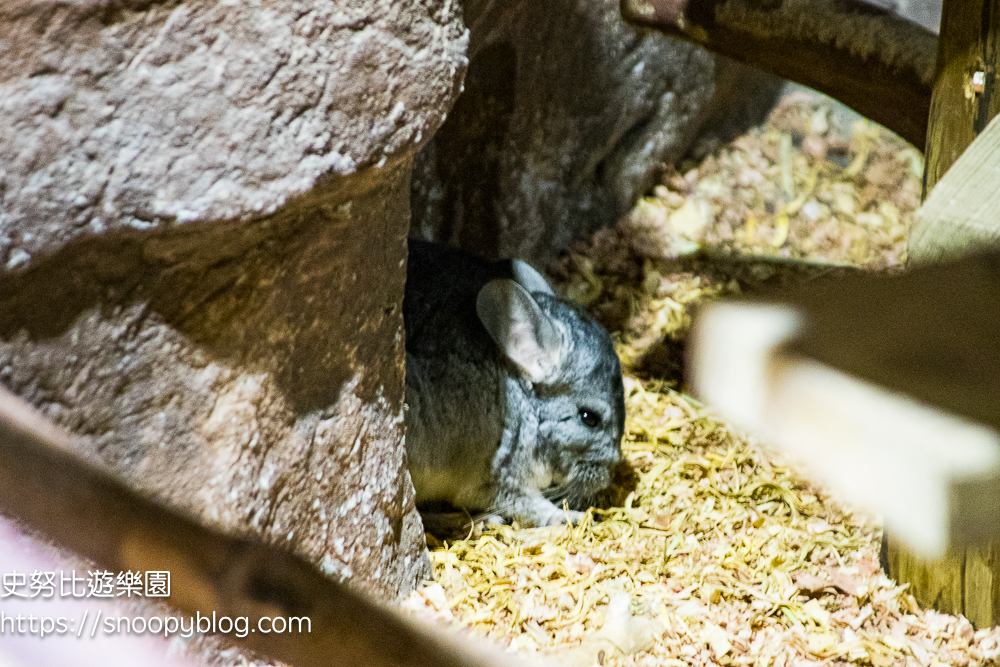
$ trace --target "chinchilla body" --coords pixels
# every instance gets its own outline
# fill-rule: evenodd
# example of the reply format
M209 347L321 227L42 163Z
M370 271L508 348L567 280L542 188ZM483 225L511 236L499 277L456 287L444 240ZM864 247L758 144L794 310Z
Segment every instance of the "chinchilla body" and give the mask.
M411 239L404 306L406 337L406 443L409 469L420 505L442 500L472 512L487 513L490 521L515 520L536 525L558 524L568 516L561 506L564 499L572 510L586 510L596 494L610 485L612 470L620 458L625 412L621 368L609 334L580 308L556 297L540 274L519 260L491 263L455 249Z

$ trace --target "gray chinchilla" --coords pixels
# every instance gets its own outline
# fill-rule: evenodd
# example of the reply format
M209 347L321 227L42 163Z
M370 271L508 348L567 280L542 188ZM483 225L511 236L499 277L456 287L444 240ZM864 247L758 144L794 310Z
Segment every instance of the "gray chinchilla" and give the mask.
M491 263L457 250L411 238L404 305L406 337L406 443L409 468L420 505L442 500L471 511L489 513L488 521L515 520L534 525L556 525L568 516L560 506L564 499L573 510L586 510L611 481L611 472L620 459L625 416L623 381L619 361L608 333L582 309L556 297L543 277L526 263L516 260ZM579 519L583 513L573 511L568 518Z

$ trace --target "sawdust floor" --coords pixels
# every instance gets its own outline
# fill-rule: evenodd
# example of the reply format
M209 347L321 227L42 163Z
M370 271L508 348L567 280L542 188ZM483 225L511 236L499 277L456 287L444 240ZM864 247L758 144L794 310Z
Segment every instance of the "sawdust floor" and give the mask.
M540 529L474 530L469 539L430 543L435 580L418 590L404 605L411 613L488 637L512 652L545 654L567 664L651 665L983 665L1000 663L1000 631L974 630L967 620L920 608L911 596L878 569L880 526L807 482L771 451L737 433L684 393L680 356L693 305L722 296L856 268L890 271L905 261L905 236L920 198L921 155L881 127L860 120L848 128L837 127L829 100L800 90L786 97L765 126L751 131L698 163L665 172L659 185L618 225L577 246L549 269L558 291L583 304L615 335L625 374L628 416L623 449L634 472L630 494L579 525Z

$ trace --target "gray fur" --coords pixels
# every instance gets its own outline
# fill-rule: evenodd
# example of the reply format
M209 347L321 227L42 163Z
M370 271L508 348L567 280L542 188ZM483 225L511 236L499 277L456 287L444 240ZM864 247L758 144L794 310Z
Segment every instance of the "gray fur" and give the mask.
M563 359L566 349L566 340L557 323L544 312L527 290L513 280L500 278L490 281L477 294L476 311L484 328L506 357L521 369L531 382L543 382L554 377Z
M407 455L419 505L443 500L473 512L486 512L493 518L547 526L564 520L563 498L573 510L585 510L611 481L611 471L621 457L620 444L624 428L624 393L619 362L608 333L581 309L554 296L543 277L525 264L508 261L491 263L450 248L411 239L404 309L406 332ZM598 426L586 426L579 410L601 415Z

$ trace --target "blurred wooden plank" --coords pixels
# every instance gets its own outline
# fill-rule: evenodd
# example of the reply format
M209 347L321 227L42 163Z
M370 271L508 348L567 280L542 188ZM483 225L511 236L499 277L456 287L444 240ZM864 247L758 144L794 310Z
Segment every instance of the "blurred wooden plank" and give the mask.
M216 532L135 492L104 471L80 459L70 448L70 436L43 419L32 407L0 386L0 513L21 522L112 572L165 570L171 573L171 596L164 601L186 614L248 616L252 627L261 616L309 616L312 631L300 633L252 632L242 639L228 634L233 642L295 666L414 667L449 667L496 666L515 662L516 658L429 631L331 581L304 561L280 548Z
M996 344L1000 339L1000 254L976 256L941 265L923 267L903 275L891 276L856 274L837 281L818 282L792 296L797 307L804 309L807 315L802 331L793 344L796 352L847 373L960 416L1000 430L1000 347Z
M746 422L810 460L820 475L862 504L884 513L890 529L887 550L890 573L922 603L948 613L962 613L980 628L1000 623L1000 488L990 444L980 453L990 460L979 469L956 466L960 449L974 449L984 430L996 437L1000 421L997 317L1000 310L997 254L868 286L848 280L820 295L792 295L769 306L796 313L798 324L768 346L757 341L742 363L732 358L729 389L720 384L728 376L708 373L708 355L726 353L710 332L691 369L709 401L728 403L731 415L756 418ZM993 120L1000 109L997 87L1000 64L1000 4L992 0L945 0L926 145L925 193L930 192L910 236L909 257L914 264L926 264L997 246L1000 235L1000 129ZM918 410L944 413L972 428L963 435L958 427L928 442L910 427L924 421ZM730 319L732 340L762 314ZM863 402L881 406L879 418L862 418L867 408L847 399L868 393ZM688 0L663 0L654 4L688 8ZM805 386L790 392L791 380L808 374ZM964 544L986 544L981 548L966 548Z
M725 415L786 449L820 478L854 502L884 516L892 532L926 555L941 555L949 544L982 544L1000 536L1000 513L994 500L1000 495L1000 255L987 255L915 270L902 276L851 275L837 280L817 281L775 297L713 304L698 315L692 333L690 376L695 391Z
M28 598L10 594L0 600L0 611L8 618L35 616L39 619L52 619L43 638L40 632L17 633L8 625L5 632L0 632L0 664L4 667L35 667L41 665L70 665L77 667L205 667L205 661L198 651L184 652L171 649L172 638L164 637L163 633L112 634L99 631L91 635L98 613L103 619L127 617L134 622L139 613L133 598L121 597L112 598L78 597L59 595L30 597L30 589ZM62 572L71 578L74 570L79 574L86 564L68 551L54 548L26 532L13 520L0 516L0 574L52 572L57 582ZM67 621L66 633L51 631L54 618ZM165 609L153 607L144 616L147 620L156 615L163 619ZM86 639L76 636L80 624L85 627ZM180 613L173 612L174 622L179 621ZM187 637L193 639L191 631Z

